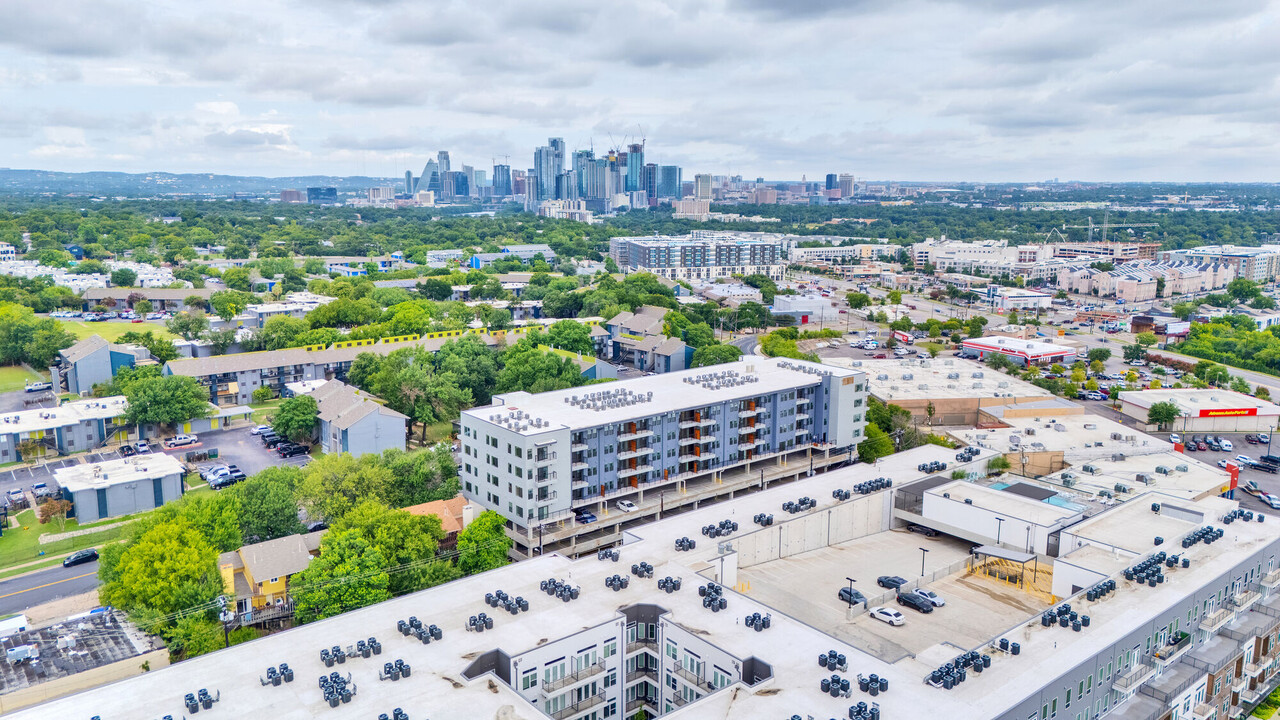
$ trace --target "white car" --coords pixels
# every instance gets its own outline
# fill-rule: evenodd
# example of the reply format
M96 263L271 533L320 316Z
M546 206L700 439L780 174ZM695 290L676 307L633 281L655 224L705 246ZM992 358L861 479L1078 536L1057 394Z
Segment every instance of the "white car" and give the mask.
M1136 359L1127 363L1131 366L1139 367L1144 366L1148 363L1141 359Z
M1266 493L1262 493L1259 497L1259 499L1273 509L1280 509L1280 497Z
M638 508L633 501L626 500L620 500L616 502L616 507L623 512L634 512L638 510Z
M1171 433L1169 436L1169 442L1174 444L1182 442L1180 435L1176 433Z
M179 447L194 444L198 442L198 438L196 435L180 434L168 441L169 447Z
M870 609L869 614L872 618L894 626L900 626L905 624L905 617L899 612L890 608L879 606Z
M150 447L148 443L144 441L139 441L135 443L135 447L138 453L141 454L150 453Z
M1228 452L1233 451L1234 447L1231 441L1224 439L1219 442L1222 451Z
M211 467L202 472L201 477L206 481L211 481L231 475L230 468L224 465L220 465Z
M271 427L267 425L258 425L250 430L250 434L255 436L260 435L271 430Z
M935 607L941 607L945 606L945 600L933 591L923 588L917 588L912 592L916 595L923 598L931 603Z
M899 357L903 357L910 354L910 351L902 348L897 348L899 349L894 350L894 355Z
M1235 461L1243 467L1251 466L1256 463L1253 459L1246 455L1240 454L1235 456Z

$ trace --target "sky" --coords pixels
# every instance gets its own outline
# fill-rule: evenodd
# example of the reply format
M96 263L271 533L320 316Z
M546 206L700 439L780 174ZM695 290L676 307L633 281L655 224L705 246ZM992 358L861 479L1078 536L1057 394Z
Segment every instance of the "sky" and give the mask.
M426 0L219 0L215 3L117 0L6 3L0 29L0 167L69 170L204 172L244 175L416 175L437 150L450 150L454 165L532 167L533 147L562 136L570 150L594 147L597 153L644 137L647 161L703 172L778 180L850 172L861 180L1018 182L1048 180L1273 182L1280 161L1280 0L951 0Z

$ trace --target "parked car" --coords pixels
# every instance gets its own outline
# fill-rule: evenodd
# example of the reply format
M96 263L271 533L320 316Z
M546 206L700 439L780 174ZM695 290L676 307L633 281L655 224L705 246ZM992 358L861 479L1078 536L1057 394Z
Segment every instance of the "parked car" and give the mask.
M1209 437L1204 444L1211 450L1216 451L1220 451L1221 447L1215 439Z
M1088 400L1100 401L1105 400L1107 396L1103 395L1101 392L1095 391L1090 391L1088 394Z
M91 548L73 553L64 558L62 562L63 567L69 567L81 564L92 562L98 559L99 555L97 550Z
M150 452L150 448L149 444L145 441L137 441L134 445L138 454L145 454Z
M1263 502L1273 509L1280 509L1280 497L1270 494L1264 493L1258 497Z
M879 576L876 583L881 587L889 589L896 589L906 584L907 581L903 578L898 576Z
M32 491L36 498L40 499L52 496L53 492L45 482L36 482L31 487Z
M229 468L225 465L214 465L201 472L201 478L206 481L210 481L216 478L224 476L229 474Z
M271 426L265 425L258 425L250 430L250 435L261 435L272 430Z
M295 443L282 443L276 446L276 451L282 459L306 454L310 451L307 446Z
M1203 452L1208 450L1208 446L1204 442L1200 442L1196 445L1198 450Z
M919 612L927 614L933 612L934 608L933 604L925 598L913 593L899 593L896 598L897 603L901 606L909 607Z
M912 524L907 527L909 532L920 534L929 537L934 537L938 535L937 531L932 528L916 524Z
M1234 450L1233 444L1230 440L1226 439L1219 439L1219 445L1222 451L1230 452Z
M858 604L865 603L866 599L864 595L859 591L846 587L841 587L838 593L838 601L851 604Z
M25 392L31 393L47 391L52 389L52 383L40 381L41 382L28 382L25 386Z
M1223 469L1227 469L1228 461L1224 459L1217 461L1217 466Z
M1168 438L1170 443L1180 443L1182 442L1180 434L1175 433L1171 433Z
M869 615L875 619L893 626L900 626L905 624L905 618L901 613L893 609L880 606L869 609Z
M274 448L285 441L273 432L269 433L265 433L260 436L265 447Z
M1255 464L1255 461L1247 455L1239 454L1235 456L1235 460L1243 466L1251 466Z
M195 444L199 441L197 435L181 434L174 437L167 442L170 447L180 447Z
M1269 434L1261 433L1257 435L1258 444L1269 444L1270 442Z
M579 523L585 524L597 521L597 519L595 515L589 511L585 510L580 510L575 513L575 520Z
M1140 367L1146 366L1146 361L1139 359L1135 359L1127 363L1131 366Z
M1252 434L1247 434L1243 437L1248 444L1258 444L1258 440L1256 436Z
M133 456L137 454L137 451L132 445L126 444L120 446L118 450L119 454L123 457L128 457Z
M618 500L616 506L621 512L634 512L638 510L638 508L633 501L626 500Z
M912 592L916 595L925 599L931 603L933 607L940 607L945 606L945 600L933 591L923 588L917 588Z

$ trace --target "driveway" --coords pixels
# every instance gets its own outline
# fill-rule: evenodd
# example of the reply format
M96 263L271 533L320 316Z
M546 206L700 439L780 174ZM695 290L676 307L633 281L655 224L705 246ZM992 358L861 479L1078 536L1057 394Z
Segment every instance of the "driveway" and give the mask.
M28 393L23 390L0 393L0 413L9 413L32 409L57 407L58 402L57 397L51 393ZM40 403L27 404L27 400L43 399Z
M271 449L265 447L257 436L251 435L250 431L255 425L248 424L236 428L200 433L200 450L218 449L218 456L216 460L198 462L196 466L202 469L215 465L237 465L247 476L251 476L269 467L278 466L305 466L311 459L306 455L281 460ZM167 452L181 459L184 451L181 447Z

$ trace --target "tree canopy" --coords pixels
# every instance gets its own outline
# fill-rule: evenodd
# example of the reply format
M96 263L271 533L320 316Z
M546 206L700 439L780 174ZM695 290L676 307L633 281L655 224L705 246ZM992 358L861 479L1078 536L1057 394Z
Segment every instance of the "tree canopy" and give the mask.
M208 416L211 412L208 390L192 377L173 375L145 377L132 382L125 391L128 407L126 419L129 424L150 424L173 425Z

